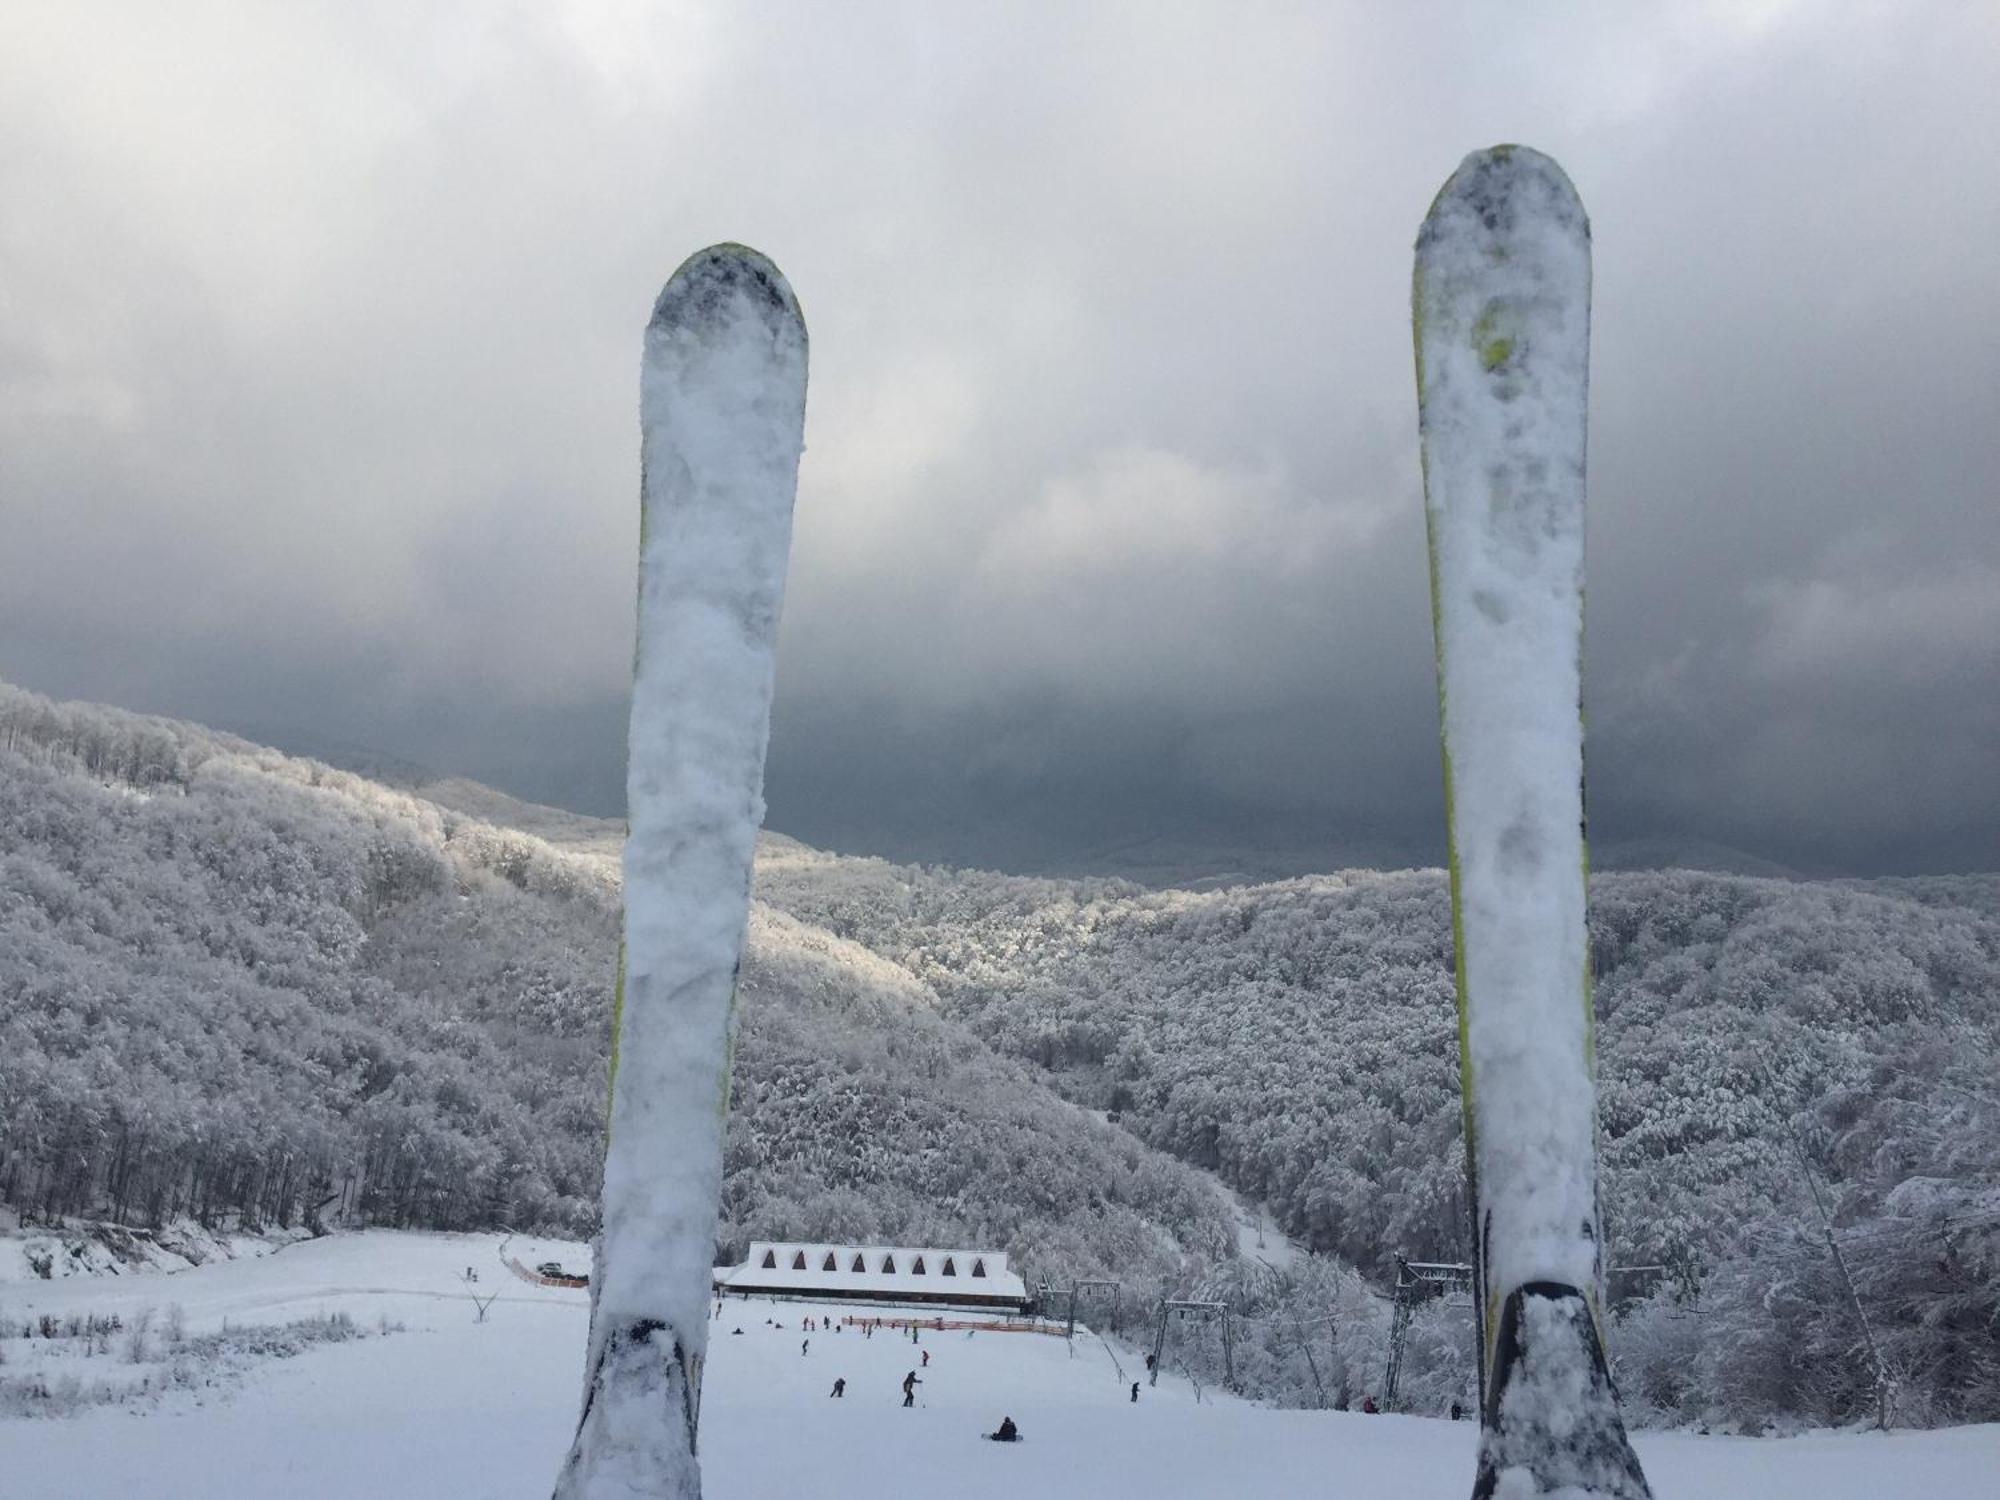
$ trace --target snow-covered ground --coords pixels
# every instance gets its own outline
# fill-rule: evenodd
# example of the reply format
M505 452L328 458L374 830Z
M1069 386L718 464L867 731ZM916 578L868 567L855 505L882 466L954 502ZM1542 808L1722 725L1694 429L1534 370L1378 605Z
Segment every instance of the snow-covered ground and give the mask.
M104 1409L65 1419L0 1421L0 1493L25 1500L221 1500L257 1496L503 1500L546 1497L572 1432L587 1322L587 1293L527 1285L504 1269L500 1237L371 1232L297 1244L267 1255L173 1273L0 1281L0 1318L183 1309L189 1333L345 1311L366 1330L399 1322L405 1329L255 1365L247 1385L229 1395L179 1394L148 1410ZM1038 1496L1146 1500L1175 1495L1457 1497L1472 1474L1472 1426L1412 1417L1269 1411L1168 1381L1128 1401L1135 1362L1098 1342L1019 1333L925 1333L917 1346L889 1334L816 1333L802 1356L804 1304L731 1300L714 1332L703 1406L702 1458L711 1495L872 1500ZM1756 1500L1795 1495L1837 1500L1919 1493L1926 1500L1984 1500L2000 1470L2000 1425L1928 1433L1830 1434L1764 1441L1667 1434L1641 1435L1637 1443L1660 1499ZM546 1259L587 1266L585 1246L514 1239L505 1253L531 1267ZM1014 1448L978 1441L1007 1414L1028 1440ZM484 1324L476 1321L463 1273L471 1267L481 1294L499 1294ZM914 1367L924 1381L918 1409L901 1408L900 1381ZM843 1401L827 1395L836 1376L848 1381Z

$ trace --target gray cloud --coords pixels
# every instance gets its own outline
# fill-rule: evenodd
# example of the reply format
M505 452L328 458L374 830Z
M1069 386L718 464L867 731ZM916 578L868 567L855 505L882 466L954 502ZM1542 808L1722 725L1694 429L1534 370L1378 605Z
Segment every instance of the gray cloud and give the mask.
M1593 211L1597 253L1589 681L1593 817L1599 839L1720 842L1811 869L1991 868L2000 842L1996 312L2000 195L1990 191L2000 24L1974 6L1292 7L636 7L580 0L497 17L485 6L222 6L195 15L77 2L26 7L0 71L0 674L44 690L191 715L305 744L361 743L593 810L616 810L631 619L638 332L661 277L700 243L747 238L788 269L814 332L812 390L770 780L773 825L841 847L1029 866L1090 862L1138 845L1199 864L1258 847L1324 858L1434 859L1442 842L1406 310L1410 239L1433 190L1468 148L1524 138L1562 158Z

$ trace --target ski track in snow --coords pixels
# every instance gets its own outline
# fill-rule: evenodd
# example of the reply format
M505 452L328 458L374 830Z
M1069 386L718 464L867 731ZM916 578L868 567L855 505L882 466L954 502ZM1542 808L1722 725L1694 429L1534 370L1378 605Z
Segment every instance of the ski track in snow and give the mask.
M475 1323L461 1275L476 1267L483 1295L503 1276L498 1236L368 1232L303 1243L278 1256L140 1276L0 1282L6 1316L182 1306L195 1333L252 1309L345 1310L370 1327L382 1316L407 1330L257 1365L246 1388L222 1400L175 1398L154 1412L99 1410L72 1419L0 1421L0 1493L25 1500L242 1500L279 1494L299 1500L543 1500L572 1432L589 1315L587 1293L514 1282L483 1324ZM1172 1375L1135 1404L1100 1342L1025 1335L926 1335L916 1348L891 1334L815 1333L802 1357L800 1321L819 1307L732 1299L712 1338L700 1444L707 1492L715 1497L923 1500L1159 1500L1173 1496L1463 1498L1472 1469L1475 1426L1414 1417L1267 1410L1208 1392L1202 1404ZM2000 1467L2000 1424L1927 1433L1817 1434L1778 1441L1641 1433L1637 1446L1662 1500L1762 1500L1791 1495L1840 1500L1922 1493L1926 1500L1984 1500ZM509 1253L584 1267L590 1252L581 1245L515 1239ZM1014 1449L978 1440L1011 1414L1028 1440ZM923 1406L902 1410L899 1381L917 1367ZM835 1402L827 1391L844 1374L848 1396Z

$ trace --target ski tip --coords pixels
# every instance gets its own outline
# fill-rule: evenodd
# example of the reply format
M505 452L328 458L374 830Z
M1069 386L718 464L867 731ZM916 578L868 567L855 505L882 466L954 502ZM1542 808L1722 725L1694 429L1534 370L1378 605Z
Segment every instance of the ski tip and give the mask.
M803 318L794 292L774 262L757 250L736 242L722 242L705 248L686 258L670 277L655 302L649 328L679 327L704 316L712 316L729 304L748 307L773 326L792 323L803 333Z
M1503 1496L1579 1496L1597 1500L1650 1500L1650 1491L1623 1424L1589 1299L1573 1285L1534 1281L1515 1290L1503 1303L1493 1347L1492 1372L1488 1382L1474 1500Z
M1419 234L1418 248L1421 253L1428 242L1450 229L1475 232L1500 249L1530 222L1555 223L1571 228L1588 240L1589 223L1580 198L1566 173L1552 157L1524 145L1501 144L1468 154L1436 195Z

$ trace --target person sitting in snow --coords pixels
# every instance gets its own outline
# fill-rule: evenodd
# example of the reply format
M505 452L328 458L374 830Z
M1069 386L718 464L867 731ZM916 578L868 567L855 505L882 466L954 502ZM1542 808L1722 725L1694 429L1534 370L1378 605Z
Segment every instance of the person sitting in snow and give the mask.
M990 1440L1009 1443L1019 1441L1019 1432L1011 1416L1006 1416L996 1431L987 1435Z

